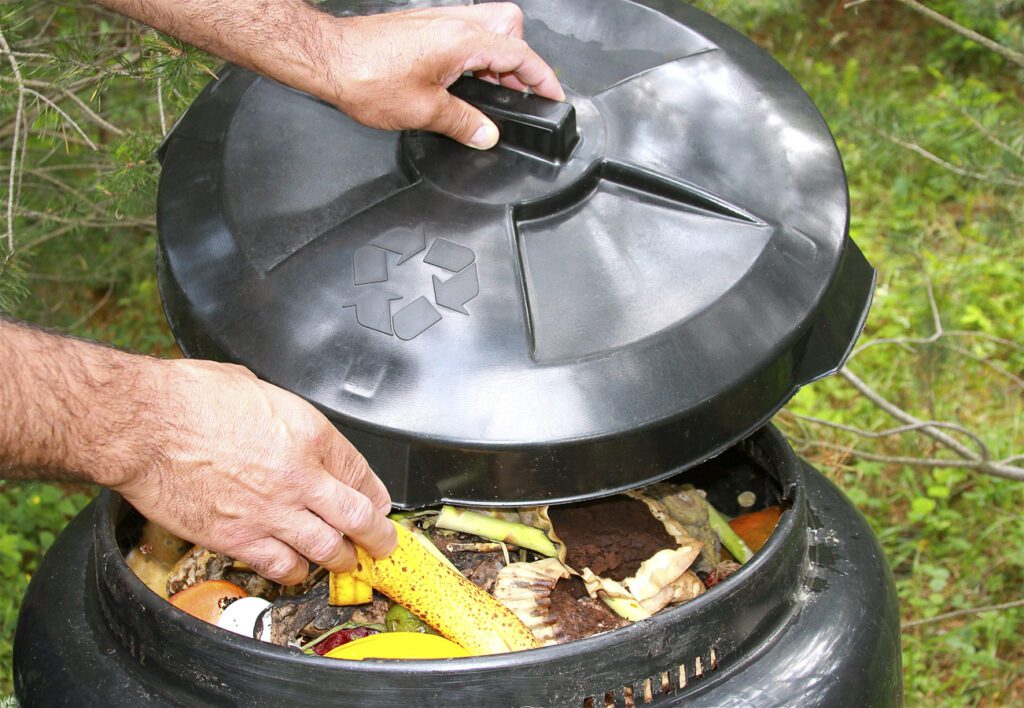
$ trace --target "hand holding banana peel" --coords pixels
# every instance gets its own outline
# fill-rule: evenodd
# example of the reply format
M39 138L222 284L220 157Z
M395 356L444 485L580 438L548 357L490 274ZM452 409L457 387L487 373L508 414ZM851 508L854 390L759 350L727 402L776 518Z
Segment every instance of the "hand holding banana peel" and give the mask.
M539 647L540 643L518 617L493 597L431 554L402 526L395 523L398 539L397 548L387 558L375 559L361 548L357 548L357 567L351 572L330 574L330 605L362 604L371 601L374 588L408 609L447 638L457 643L474 655L493 654Z

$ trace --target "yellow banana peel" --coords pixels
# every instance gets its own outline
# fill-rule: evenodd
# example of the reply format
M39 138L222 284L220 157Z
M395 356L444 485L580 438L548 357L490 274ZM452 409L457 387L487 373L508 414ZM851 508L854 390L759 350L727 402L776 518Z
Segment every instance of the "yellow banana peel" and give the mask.
M396 523L398 542L396 549L385 559L374 559L359 547L356 570L345 573L331 573L329 601L333 605L361 604L369 601L374 588L411 611L445 637L457 643L473 655L495 654L538 647L540 643L518 617L489 594L472 583L456 570L445 565L424 548L407 529Z
M343 573L330 573L329 582L329 605L344 606L364 604L372 601L373 587L370 578L370 569L373 559L361 548L357 546L357 566L354 570Z

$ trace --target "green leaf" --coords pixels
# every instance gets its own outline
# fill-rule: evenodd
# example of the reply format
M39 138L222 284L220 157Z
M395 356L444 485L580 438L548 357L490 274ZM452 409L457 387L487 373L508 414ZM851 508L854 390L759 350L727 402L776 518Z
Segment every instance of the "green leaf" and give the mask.
M936 503L934 499L923 497L915 497L911 502L911 515L919 520L933 512L936 507Z

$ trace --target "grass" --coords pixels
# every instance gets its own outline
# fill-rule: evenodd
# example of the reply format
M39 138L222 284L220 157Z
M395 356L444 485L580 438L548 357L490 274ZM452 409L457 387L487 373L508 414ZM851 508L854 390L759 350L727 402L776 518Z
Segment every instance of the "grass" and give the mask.
M974 432L995 460L1024 453L1024 339L1024 189L1016 185L1024 179L1024 70L897 3L869 2L847 11L838 2L782 0L707 1L700 5L752 35L795 75L816 102L838 139L850 180L853 236L879 271L878 290L863 342L911 337L916 343L874 345L856 354L848 367L886 397L918 418L956 423ZM876 529L896 578L905 623L936 620L907 627L902 642L907 705L1018 705L1024 703L1024 609L974 610L1020 599L1024 585L1024 525L1019 522L1024 485L957 467L915 466L858 458L855 449L880 457L952 458L927 438L913 433L866 439L807 418L879 432L898 423L837 376L804 389L777 419L800 450L844 489ZM119 137L89 128L102 147L96 154L70 139L65 150L59 117L43 112L35 123L26 163L54 167L86 162L90 166L61 173L78 196L26 176L20 203L43 215L18 221L25 243L54 233L61 215L77 222L73 229L23 253L0 279L0 306L18 316L141 351L170 355L175 347L160 314L152 269L154 187L157 170L150 156L161 135L154 85L161 80L168 122L185 107L207 76L203 56L149 34L98 50L83 39L103 23L109 38L124 25L95 9L61 8L51 24L52 41L45 46L65 62L36 67L37 76L56 81L79 81L87 70L102 75L93 104L127 133ZM19 598L39 558L88 494L49 485L4 483L0 492L0 693L10 690L10 641ZM1019 51L1024 43L1021 3L1003 0L940 0L928 5ZM21 2L0 19L9 40L30 37L56 4ZM0 93L0 116L13 109L9 94ZM924 342L935 330L937 312L946 335Z
M865 349L849 362L851 370L916 417L959 423L977 434L997 460L1021 453L1023 440L1024 302L1024 191L1019 184L1024 177L1024 115L1019 69L894 4L863 6L858 12L834 10L834 4L816 3L819 13L806 13L808 3L759 3L757 17L729 2L733 20L742 23L795 75L819 106L836 136L849 174L853 215L850 232L879 271L879 283L863 342L886 338L927 338L935 332L935 311L945 331L962 331L919 346L881 345ZM899 425L840 378L806 387L778 419L803 452L838 483L865 514L881 540L896 579L905 623L1020 599L1024 594L1024 526L1019 523L1024 484L955 468L913 467L857 459L845 451L855 447L881 456L945 457L918 435L869 440L797 419L800 414L876 431ZM1016 607L914 625L903 631L905 697L909 705L1019 705L1024 699L1024 608ZM993 36L1020 46L1020 12L1008 23L967 4L930 3ZM952 169L925 158L913 144L954 165Z

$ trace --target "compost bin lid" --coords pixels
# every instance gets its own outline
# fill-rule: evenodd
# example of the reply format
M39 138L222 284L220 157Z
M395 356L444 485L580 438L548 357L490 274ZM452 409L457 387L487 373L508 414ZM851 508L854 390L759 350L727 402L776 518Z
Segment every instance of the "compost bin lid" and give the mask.
M320 101L235 67L226 67L199 97L165 143L159 196L160 284L171 326L185 354L237 362L314 403L352 440L387 484L397 506L412 507L441 502L500 505L576 500L642 485L706 460L763 424L801 385L838 369L864 323L875 273L848 236L848 193L841 160L827 126L805 93L779 65L741 35L684 3L616 0L524 0L526 40L556 69L568 97L564 104L465 79L452 89L492 115L503 132L499 147L481 153L434 134L367 129ZM337 14L406 7L398 3L334 4Z

